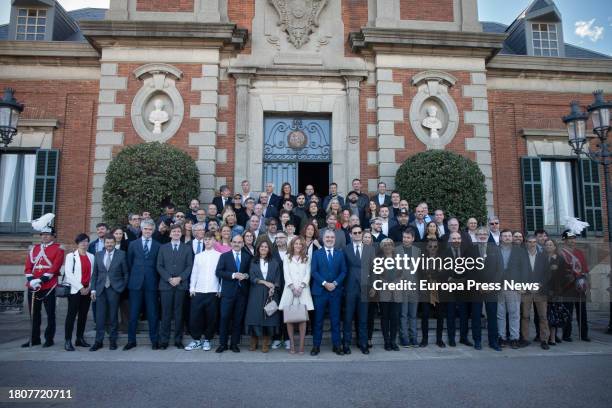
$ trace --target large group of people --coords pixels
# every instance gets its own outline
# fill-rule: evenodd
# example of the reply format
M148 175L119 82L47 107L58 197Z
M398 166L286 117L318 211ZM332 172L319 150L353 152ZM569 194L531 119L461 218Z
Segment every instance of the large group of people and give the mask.
M272 183L266 183L264 193L251 192L249 180L242 181L238 193L223 185L211 204L203 205L194 198L183 212L170 203L156 220L147 212L129 214L127 226L110 227L104 223L97 224L95 241L83 233L75 237L75 250L65 255L51 227L41 230L41 242L30 250L25 267L32 324L31 338L23 346L41 345L41 310L44 306L48 320L43 348L54 345L56 288L60 281L69 284L68 309L65 324L65 350L74 351L76 346L95 351L103 348L107 324L111 324L108 338L110 350L118 349L119 314L127 325L126 351L137 347L137 328L143 312L148 322L148 333L153 350L166 349L172 344L182 350L211 350L217 334L216 352L240 351L241 336L249 336L249 351L287 348L291 354L303 354L308 329L312 334L311 355L318 355L322 344L325 318L329 316L333 351L338 355L349 354L355 343L363 354L370 354L375 321L379 317L385 350L396 351L403 347L428 347L430 316L436 319L436 346L456 347L456 321L459 317L459 343L480 350L484 346L481 337L482 313L486 313L488 346L500 352L504 346L516 349L530 345L530 321L536 327L534 341L544 349L572 339L572 322L575 309L580 340L589 342L586 303L588 265L585 256L576 246L576 234L566 230L558 243L543 230L529 235L501 228L500 219L492 216L484 226L475 218L468 218L463 229L457 217L448 218L443 209L430 210L426 202L417 203L413 211L396 190L389 193L383 181L372 197L362 191L360 179L355 179L347 196L342 198L334 182L325 196L320 198L309 184L303 193L294 194L291 184L284 182L277 196ZM398 255L413 258L482 258L484 267L457 271L438 267L409 271L393 267L378 275L371 270L376 257L394 258ZM434 283L518 281L539 283L537 290L500 289L448 291L431 286L418 290L375 289L375 279L391 283L425 280ZM89 345L84 334L90 307L95 323L96 338ZM77 325L75 345L72 340L75 320ZM447 342L442 339L446 320ZM421 318L420 342L417 322ZM191 341L183 343L186 333Z

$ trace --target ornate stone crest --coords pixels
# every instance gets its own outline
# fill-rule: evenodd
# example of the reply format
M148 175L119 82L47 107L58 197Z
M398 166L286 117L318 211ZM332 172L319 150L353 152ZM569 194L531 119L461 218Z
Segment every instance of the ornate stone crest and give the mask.
M307 137L302 130L293 130L287 135L288 146L295 150L299 150L305 147L307 143Z
M328 0L268 0L275 8L279 15L279 20L278 24L282 31L286 31L288 35L288 41L298 49L308 42L310 35L318 25L319 15L326 4Z

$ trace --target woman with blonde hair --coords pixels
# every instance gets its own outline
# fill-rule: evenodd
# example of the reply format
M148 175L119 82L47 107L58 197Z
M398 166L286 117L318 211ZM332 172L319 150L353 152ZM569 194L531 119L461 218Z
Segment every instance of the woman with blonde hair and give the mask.
M283 258L283 266L285 286L278 309L283 310L289 307L289 305L305 305L307 310L314 310L314 307L309 287L310 279L310 258L307 254L307 247L305 239L300 235L291 241L286 254ZM299 354L304 354L304 342L306 331L307 319L297 323L300 341L298 350ZM287 323L287 327L290 341L290 353L295 355L295 343L293 339L295 323Z

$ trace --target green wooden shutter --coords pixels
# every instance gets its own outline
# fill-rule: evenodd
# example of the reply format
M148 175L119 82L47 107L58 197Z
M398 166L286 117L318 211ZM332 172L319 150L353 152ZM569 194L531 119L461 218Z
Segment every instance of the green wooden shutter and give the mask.
M543 212L542 186L541 177L540 158L536 157L521 157L521 171L523 186L523 205L525 229L528 233L532 233L539 229L543 228L544 221Z
M53 149L41 149L36 152L36 170L34 188L33 210L32 215L33 219L37 219L44 214L49 213L55 213L56 205L57 175L58 177L59 150Z
M589 159L581 159L580 163L582 167L582 189L584 200L584 221L588 222L590 225L586 230L597 233L603 233L602 209L601 200L601 187L599 173L599 165Z

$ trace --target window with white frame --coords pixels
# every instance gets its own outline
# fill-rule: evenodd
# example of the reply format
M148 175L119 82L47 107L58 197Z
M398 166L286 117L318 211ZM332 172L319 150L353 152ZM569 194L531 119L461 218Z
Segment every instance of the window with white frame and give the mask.
M19 8L17 12L16 39L19 40L27 40L31 41L38 40L44 40L46 28L47 14L47 9L25 8Z
M556 24L551 24L536 23L532 24L533 44L534 55L539 56L559 56L559 44Z

